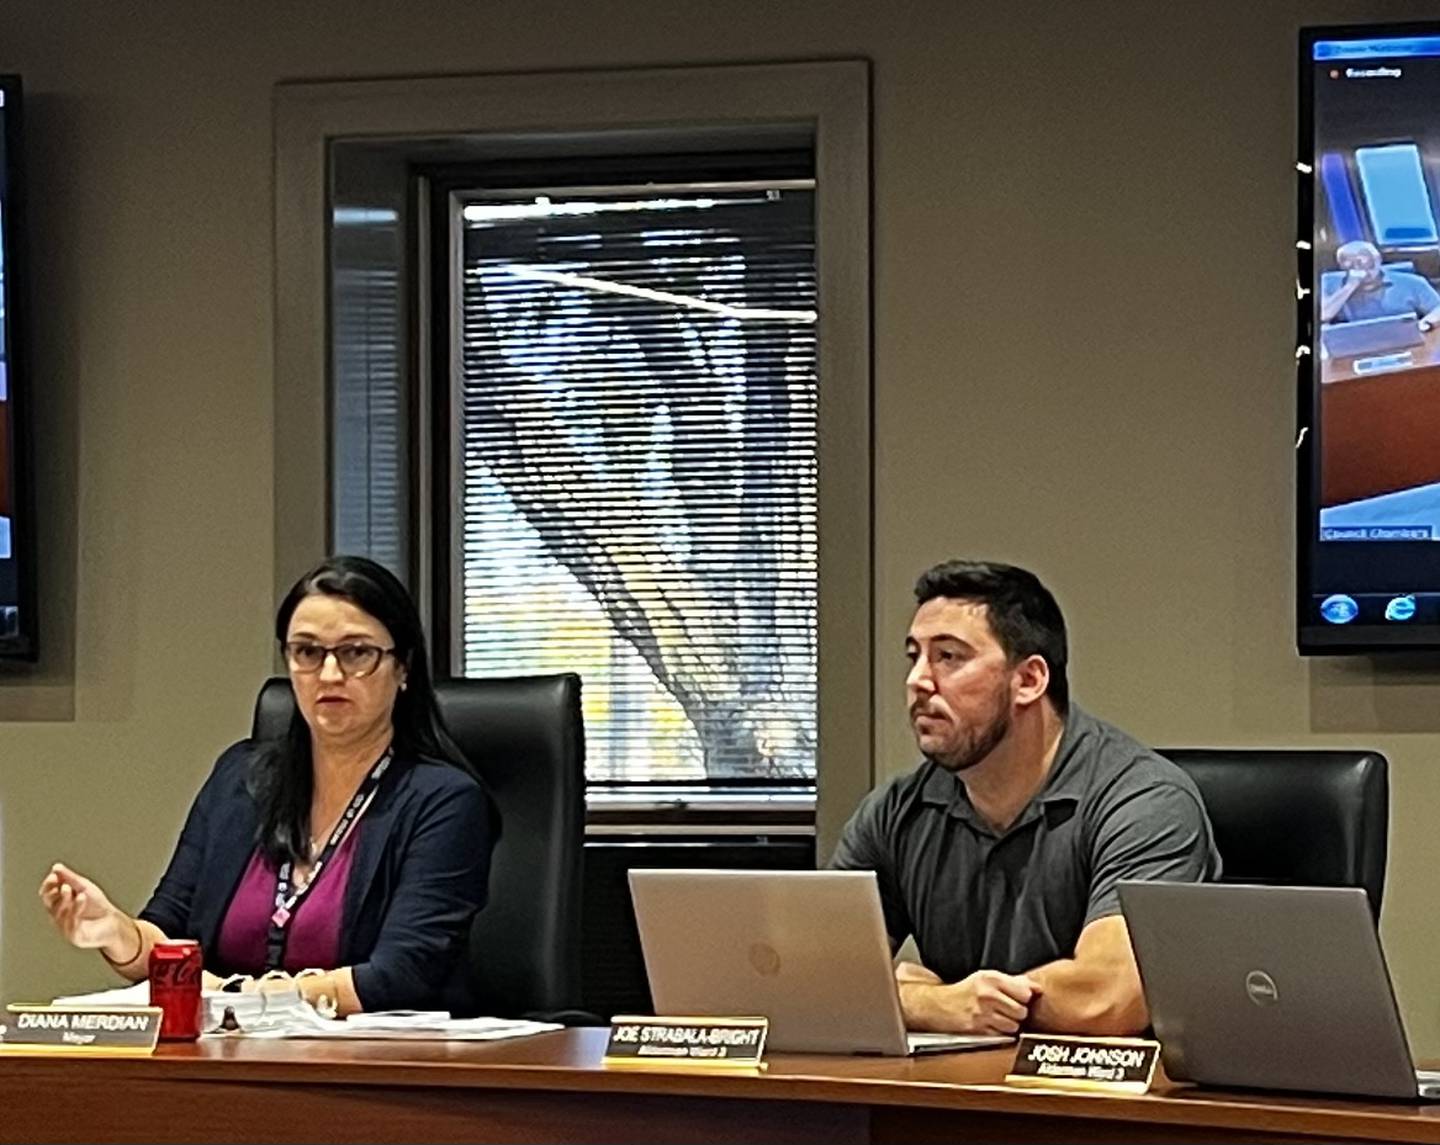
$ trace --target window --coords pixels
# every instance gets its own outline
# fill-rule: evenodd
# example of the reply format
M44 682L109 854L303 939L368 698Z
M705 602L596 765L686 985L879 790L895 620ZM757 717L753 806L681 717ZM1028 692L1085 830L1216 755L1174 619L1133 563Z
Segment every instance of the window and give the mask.
M275 583L279 591L328 548L373 554L414 590L440 651L436 671L481 671L514 655L510 673L576 666L585 672L593 775L599 783L635 782L640 759L669 759L657 779L686 785L691 817L700 785L794 787L765 795L765 807L812 805L821 853L872 781L868 65L858 60L736 66L280 84L276 92ZM726 561L704 565L705 580L641 583L627 547L594 548L588 528L537 527L522 500L554 476L524 451L496 452L497 418L475 416L458 400L489 354L486 376L529 433L543 423L595 467L612 454L630 464L616 488L663 524L664 558L683 571L684 537L702 520L715 527L698 539L729 555L734 578L721 581L724 623L696 609ZM672 398L644 416L614 399L621 379L594 375L553 419L551 393L577 387L575 338L551 331L547 383L517 389L516 322L563 324L581 314L628 322L685 311L672 325L672 376L638 367L645 340L632 331L606 341L608 361L655 385L636 401L655 406L688 358L718 367L685 383L720 394L711 427L733 445L688 453L695 410ZM465 528L506 527L520 540L523 591L552 591L563 620L604 621L609 635L577 641L564 626L538 642L517 617L496 626L498 547L467 542ZM499 307L482 324L493 344L473 363L448 357L464 336L465 311L437 318L451 300L500 295L494 270L464 277L465 255L575 276L561 281L504 274L510 301L537 309L529 319ZM678 261L660 275L608 255L626 243L650 256L664 245L643 240L679 226L692 229L709 271ZM464 208L534 207L539 196L628 208L489 226L464 221ZM755 472L734 443L756 434L761 414L770 417L773 452ZM614 592L576 596L590 567L606 567ZM818 312L818 321L746 315L747 309ZM483 463L465 467L467 435L485 444ZM504 653L487 627L533 643ZM790 506L766 508L754 495L764 482ZM585 278L645 288L637 294L594 289ZM462 576L467 543L488 576ZM587 251L577 237L562 257L557 234L598 236ZM776 573L763 591L748 573L755 563ZM743 699L752 727L724 725ZM721 303L721 312L672 301L669 295ZM701 705L679 682L699 672ZM666 519L665 506L715 506ZM761 641L712 643L742 629ZM712 220L730 230L725 243L707 232ZM714 747L723 731L743 748ZM609 686L639 680L638 694ZM653 208L655 195L684 205ZM633 626L649 625L649 648Z
M452 671L465 676L572 670L584 677L588 770L591 783L813 783L816 745L817 425L814 189L808 158L770 159L775 177L657 183L655 158L606 186L443 191L459 293L448 325L457 377L447 400L454 514L448 547ZM697 176L728 165L721 156L675 165Z

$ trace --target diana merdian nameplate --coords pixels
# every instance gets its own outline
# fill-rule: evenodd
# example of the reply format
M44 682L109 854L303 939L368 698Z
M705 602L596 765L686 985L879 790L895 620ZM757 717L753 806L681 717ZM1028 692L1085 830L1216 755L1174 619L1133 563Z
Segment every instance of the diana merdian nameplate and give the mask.
M612 1019L610 1035L603 1061L606 1066L661 1065L684 1067L761 1067L769 1020L764 1017L693 1017L617 1016Z
M4 1021L0 1023L0 1052L151 1054L154 1050L160 1033L162 1010L151 1006L81 1007L15 1004L8 1006Z
M1144 1093L1150 1088L1161 1047L1155 1040L1135 1038L1079 1037L1023 1033L1017 1047L1015 1062L1005 1080L1011 1085L1056 1086L1101 1092Z

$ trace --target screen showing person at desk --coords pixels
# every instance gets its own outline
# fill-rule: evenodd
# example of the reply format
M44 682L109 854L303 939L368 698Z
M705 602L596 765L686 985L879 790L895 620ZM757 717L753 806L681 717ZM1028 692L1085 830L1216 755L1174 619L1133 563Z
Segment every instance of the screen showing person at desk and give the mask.
M1302 321L1311 331L1297 355L1301 372L1299 471L1302 503L1297 536L1299 647L1304 651L1440 646L1440 546L1440 416L1440 115L1440 29L1435 28L1307 29L1302 38L1301 225L1310 231L1299 253Z
M1431 346L1420 337L1440 323L1440 234L1434 204L1437 200L1434 172L1440 164L1440 129L1432 111L1440 97L1440 55L1389 61L1315 58L1313 76L1314 169L1313 192L1313 273L1310 285L1317 312L1320 347L1317 364L1323 382L1423 366L1429 363ZM1331 331L1355 323L1376 323L1371 329L1330 338ZM1416 326L1375 321L1402 317L1413 318Z
M1335 255L1342 279L1330 289L1328 282L1322 281L1325 291L1321 300L1321 318L1323 323L1348 322L1407 315L1415 317L1420 331L1427 331L1440 321L1440 295L1429 281L1421 275L1384 265L1381 252L1372 242L1354 239L1338 248Z
M4 317L3 304L0 304L0 638L15 635L18 630L18 578L12 542L11 500L12 494L10 424L8 391L3 331ZM4 288L0 287L0 299ZM4 267L0 266L0 276Z
M0 640L16 637L19 630L19 572L14 548L13 507L15 476L13 469L14 450L12 436L16 429L15 420L11 415L9 375L11 333L7 300L8 274L7 261L7 178L4 115L4 100L0 97Z

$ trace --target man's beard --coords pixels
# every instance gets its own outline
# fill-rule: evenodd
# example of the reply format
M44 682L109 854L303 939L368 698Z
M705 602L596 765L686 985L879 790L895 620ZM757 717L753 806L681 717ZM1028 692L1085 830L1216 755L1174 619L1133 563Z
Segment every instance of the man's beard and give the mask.
M958 743L941 753L929 754L928 758L951 773L960 773L983 761L1000 743L1010 731L1012 688L1007 684L996 690L993 707L986 719L960 729Z

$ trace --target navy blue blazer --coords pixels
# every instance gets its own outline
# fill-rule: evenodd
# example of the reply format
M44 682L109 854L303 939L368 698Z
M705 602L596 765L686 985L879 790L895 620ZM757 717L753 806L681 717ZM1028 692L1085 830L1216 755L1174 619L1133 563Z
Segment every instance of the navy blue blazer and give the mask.
M455 987L450 978L463 952L472 917L484 906L494 834L490 797L472 776L447 764L395 757L362 821L343 902L340 965L352 967L356 993L365 1010L444 1008ZM257 844L259 809L246 786L258 745L247 739L224 751L192 805L174 854L149 903L139 914L171 937L197 939L201 945L207 969L224 972L212 959L222 921Z

